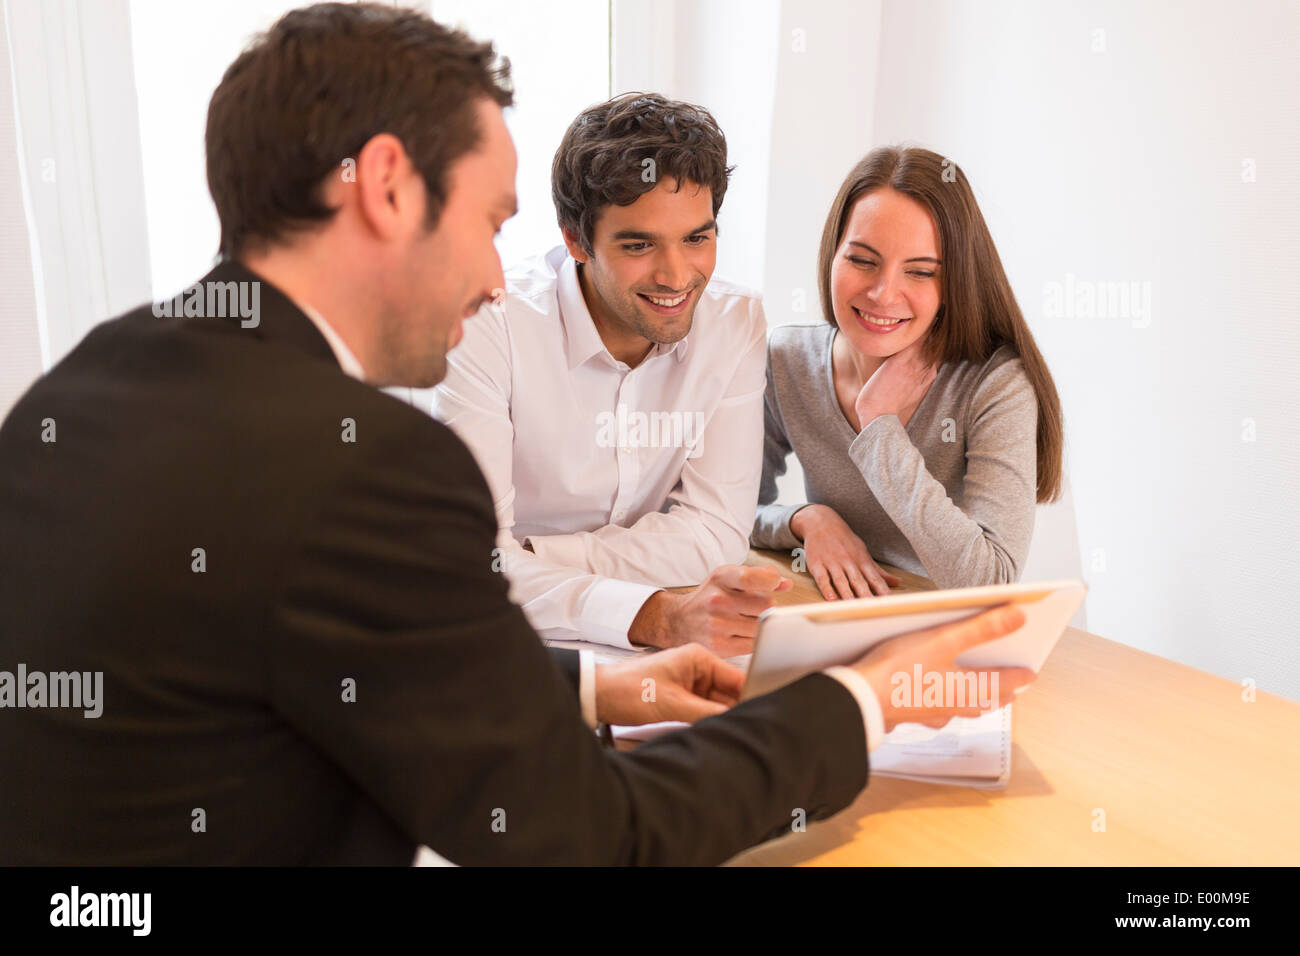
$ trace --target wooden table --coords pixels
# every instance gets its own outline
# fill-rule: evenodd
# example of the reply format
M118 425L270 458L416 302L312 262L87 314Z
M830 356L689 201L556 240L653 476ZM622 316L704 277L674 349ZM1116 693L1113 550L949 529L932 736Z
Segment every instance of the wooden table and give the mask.
M835 817L736 856L731 865L1189 865L1300 864L1300 704L1260 692L1248 703L1239 684L1070 627L1063 636L1033 686L1014 704L1012 778L1006 790L986 791L875 777L855 802ZM777 566L797 581L794 589L778 596L782 603L822 600L808 575L792 572L787 555L754 551L747 564ZM926 579L892 569L910 590L932 587Z

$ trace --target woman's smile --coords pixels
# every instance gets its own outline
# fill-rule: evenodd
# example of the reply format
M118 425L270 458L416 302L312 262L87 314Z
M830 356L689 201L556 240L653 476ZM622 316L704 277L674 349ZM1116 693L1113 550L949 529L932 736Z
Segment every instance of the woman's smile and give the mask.
M852 307L859 324L866 330L875 334L888 334L903 327L912 317L895 317L885 316Z

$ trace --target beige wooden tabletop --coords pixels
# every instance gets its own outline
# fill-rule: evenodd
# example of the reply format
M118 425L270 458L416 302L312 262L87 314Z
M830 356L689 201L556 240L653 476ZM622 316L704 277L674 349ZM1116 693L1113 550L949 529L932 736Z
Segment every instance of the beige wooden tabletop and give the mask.
M1246 702L1242 685L1070 627L1032 686L1013 706L1012 780L1005 790L982 790L875 777L855 802L835 817L738 855L732 865L1183 865L1300 864L1300 704L1261 691ZM778 566L797 581L794 589L778 596L782 604L821 599L808 575L792 572L787 555L754 551L748 564ZM926 579L890 568L905 580L904 591L931 587Z

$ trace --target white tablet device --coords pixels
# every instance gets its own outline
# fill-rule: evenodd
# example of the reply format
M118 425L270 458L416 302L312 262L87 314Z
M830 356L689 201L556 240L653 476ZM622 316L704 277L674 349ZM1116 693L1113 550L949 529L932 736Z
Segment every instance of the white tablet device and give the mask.
M1081 581L1074 580L920 592L831 602L819 602L771 607L761 615L742 700L761 695L825 667L851 663L863 656L870 647L886 639L968 617L995 606L1015 603L1025 613L1025 623L1012 633L964 652L956 661L960 666L975 668L1016 666L1039 670L1084 598L1086 587Z

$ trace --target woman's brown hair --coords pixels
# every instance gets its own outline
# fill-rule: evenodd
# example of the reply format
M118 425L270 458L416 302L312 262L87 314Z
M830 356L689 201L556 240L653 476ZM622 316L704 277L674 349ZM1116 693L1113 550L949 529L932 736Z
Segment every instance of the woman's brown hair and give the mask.
M955 163L931 151L915 147L881 147L873 150L853 167L837 193L825 223L818 258L818 278L823 317L832 325L837 325L831 294L831 271L853 204L864 195L879 188L889 188L918 202L930 212L939 232L941 305L922 348L932 362L986 361L1000 345L1009 344L1020 358L1037 399L1037 501L1046 502L1058 499L1062 479L1063 425L1060 403L1054 382L1014 296L994 244L966 176Z

